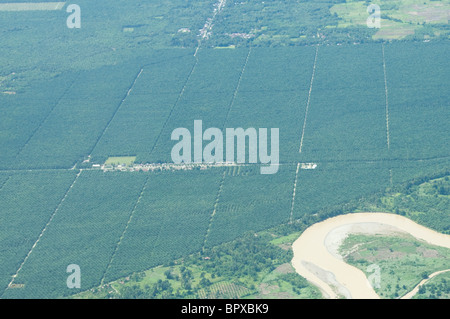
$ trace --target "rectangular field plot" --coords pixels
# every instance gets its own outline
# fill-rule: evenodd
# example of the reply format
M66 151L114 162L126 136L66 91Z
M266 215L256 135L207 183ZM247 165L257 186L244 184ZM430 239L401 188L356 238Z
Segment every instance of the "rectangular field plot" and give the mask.
M450 112L448 103L450 96L450 79L448 75L450 71L447 54L450 47L445 41L437 43L421 43L393 44L385 45L386 68L389 98L389 117L390 123L391 149L394 158L416 159L421 158L432 158L448 156L448 144Z
M39 126L56 102L56 101L45 100L39 101L36 106L28 99L24 99L13 96L0 96L0 108L2 116L0 123L0 148L3 152L0 152L0 169L7 169L13 167L18 153Z
M441 157L449 155L450 117L450 112L449 101L450 95L449 91L441 88L425 86L414 88L391 88L389 96L390 100L390 109L389 113L390 125L391 147L393 157L407 159L423 159ZM446 83L448 88L450 83Z
M244 74L240 88L240 92L253 92L263 94L274 93L278 91L305 90L309 90L311 77L313 70L315 51L315 47L296 47L294 48L287 47L283 48L252 48L248 63Z
M142 197L136 208L132 219L105 278L107 282L136 271L140 271L201 250L212 212L224 169L214 169L207 171L190 171L168 172L149 175L149 180Z
M100 163L104 162L109 156L119 156L130 155L137 156L136 163L147 162L152 149L155 144L174 103L177 101L177 93L172 94L138 95L131 94L127 99L119 110L93 151L93 162ZM170 150L168 155L170 157Z
M302 134L303 140L301 151L303 160L332 160L384 158L387 154L386 101L382 52L382 46L378 45L319 47L315 75L312 87L306 123Z
M438 42L422 43L409 42L411 43L393 43L385 45L385 52L386 68L388 87L389 93L394 88L432 88L430 87L440 88L442 92L448 94L450 66L448 62L448 53L450 49L450 44L447 40ZM413 91L411 95L416 95Z
M111 66L104 66L96 69L80 71L76 80L70 88L70 90L67 94L68 97L75 100L81 99L90 101L92 109L96 107L96 103L100 102L106 99L121 101L121 99L125 98L130 88L134 88L134 81L137 80L138 75L142 75L141 71L141 67L138 62L133 61ZM73 112L76 113L76 108Z
M386 158L388 149L387 137L384 89L378 88L373 90L355 89L350 90L346 89L338 90L317 89L313 92L305 130L302 148L302 159L309 161L331 160L364 159Z
M224 93L193 93L187 92L178 103L177 107L164 129L161 133L160 138L153 152L149 158L153 161L166 161L171 162L171 151L173 147L178 141L171 141L171 132L177 128L186 128L191 132L192 146L193 148L194 130L194 120L202 120L203 126L203 132L210 127L222 128L225 122L226 116L232 97L232 92ZM204 146L208 143L205 140Z
M19 155L17 162L18 167L31 168L70 168L78 161L88 155L96 141L101 135L108 123L120 101L108 99L109 100L97 101L80 99L74 100L64 99L60 103L23 149Z
M33 250L14 283L25 285L20 289L7 289L5 298L54 298L73 293L66 285L67 274L66 269L69 264L76 264L80 266L82 277L82 288L88 289L99 284L118 242L123 232L133 208L139 196L145 180L145 176L137 174L126 174L114 173L104 174L100 172L84 171L78 178L38 244ZM41 203L47 202L43 199Z
M13 167L16 163L16 156L42 123L51 111L58 103L65 91L75 79L76 74L66 74L50 80L46 83L34 83L22 91L15 95L4 95L0 94L0 113L2 114L0 124L0 155L0 168L5 169Z
M6 182L4 174L0 174L0 295L6 289L12 278L46 225L75 178L75 172L59 172L22 173L14 173Z
M249 51L248 49L222 50L213 50L207 49L205 50L200 50L197 55L198 63L189 81L186 86L186 91L189 92L195 93L199 92L204 93L208 92L213 93L233 93L244 67Z
M220 195L217 209L212 221L210 231L206 243L207 248L218 244L232 240L248 232L262 230L280 224L285 223L289 221L290 215L295 175L296 165L285 165L281 166L277 174L271 175L260 175L260 166L254 165L237 168L229 168Z
M133 95L149 95L156 96L160 94L178 94L183 87L195 63L195 59L192 54L187 55L187 50L172 50L168 52L164 51L156 51L150 60L149 58L142 67L143 71L133 89ZM186 54L186 55L176 56L174 51L178 54ZM163 59L163 55L168 55L167 59Z
M171 140L171 134L174 129L179 128L188 128L193 133L194 120L202 120L204 124L204 129L211 127L223 128L229 108L232 103L246 59L246 52L241 50L208 50L199 52L199 61L193 73L177 103L174 107L170 117L160 134L160 136L150 157L150 161L171 161L171 150L176 142ZM220 72L212 72L213 67L205 62L211 63L216 59L218 64L223 63L222 58L228 63L227 67L222 67L227 69ZM230 55L226 51L235 52Z
M280 137L279 143L280 163L294 162L299 158L298 151L300 140L311 77L313 69L315 48L279 48L273 49L253 48L248 63L226 123L226 127L233 128L267 128L269 133L271 128L278 128Z
M300 170L298 175L293 217L298 218L316 213L322 209L345 203L353 199L383 190L389 186L389 165L382 162L370 164L351 162L347 163L319 163L316 169L312 170Z
M313 86L313 94L321 94L323 89L331 90L358 89L369 91L377 91L380 89L384 90L384 74L383 67L382 48L380 44L368 44L356 46L329 46L319 47L315 76ZM384 103L384 97L381 98L380 103Z
M303 90L295 90L297 91L271 92L242 92L238 95L229 115L226 125L227 128L254 128L258 130L260 128L267 128L268 136L268 151L269 155L271 151L270 141L271 137L271 128L279 128L279 161L282 163L290 163L298 161L299 155L300 138L305 114L305 110L308 92ZM247 155L248 153L248 141L247 143ZM259 134L258 138L262 137Z

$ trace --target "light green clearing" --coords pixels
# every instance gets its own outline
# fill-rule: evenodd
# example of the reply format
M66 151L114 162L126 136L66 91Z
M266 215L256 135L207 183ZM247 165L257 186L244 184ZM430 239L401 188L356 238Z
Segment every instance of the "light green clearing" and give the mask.
M39 3L35 2L37 3L4 3L0 4L0 11L49 11L60 10L64 7L65 3L66 2L51 2Z
M277 238L271 241L270 243L276 245L288 244L292 244L301 234L301 232L295 232L295 233L285 236Z
M387 236L389 235L362 235L350 234L344 241L340 249L340 253L346 262L362 270L369 277L372 273L368 271L368 265L375 264L380 267L381 280L379 289L375 289L380 297L394 299L402 296L410 291L423 279L425 274L428 275L437 271L448 269L450 260L450 250L446 248L431 245L419 240L407 234Z
M176 265L172 266L160 266L138 273L120 279L101 287L94 288L71 297L77 299L103 299L110 298L114 291L119 291L124 287L131 287L136 285L141 289L146 289L146 287L156 284L159 280L167 280L172 286L174 290L183 289L180 279L182 277L181 272L182 265ZM226 297L231 298L241 298L251 291L244 287L228 281L221 277L212 278L210 273L205 272L198 266L192 265L186 268L192 272L191 285L198 287L200 283L202 272L206 278L213 284L207 289L198 289L199 297L206 298L216 298L210 294L219 291L218 295L224 297L223 293L227 294ZM172 278L168 279L166 274L168 270L172 273ZM235 291L234 296L231 292L230 289Z
M136 156L122 156L120 157L110 157L106 160L105 164L108 165L121 165L119 164L130 166L133 164L136 159Z
M381 29L374 35L374 39L400 39L410 34L414 34L415 30L421 28L423 23L431 24L438 23L448 23L448 19L450 11L450 1L439 1L439 2L428 0L381 0L377 3L380 7L381 12ZM345 3L335 5L329 10L332 14L336 13L342 20L339 22L338 27L360 26L365 26L369 14L367 11L367 2L358 0L354 1L349 0Z
M213 48L215 49L234 49L237 47L234 45L230 45L228 46L219 46Z

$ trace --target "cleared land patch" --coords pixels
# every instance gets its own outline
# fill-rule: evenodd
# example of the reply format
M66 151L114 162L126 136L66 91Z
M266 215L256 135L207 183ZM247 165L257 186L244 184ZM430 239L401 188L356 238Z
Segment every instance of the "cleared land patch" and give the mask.
M31 2L29 3L0 3L0 11L42 11L61 10L65 4L65 2Z
M449 32L440 29L432 24L447 24L449 20L450 8L450 3L447 1L441 1L437 3L431 0L383 0L376 3L380 6L381 16L381 28L373 35L373 39L383 39L387 40L398 39L402 39L416 33L420 34L424 31L425 36L421 35L422 38L429 38ZM338 28L344 28L352 26L359 26L364 27L369 14L367 11L367 2L357 0L344 3L337 4L330 8L330 12L339 16Z
M132 165L135 161L136 160L136 156L118 156L114 157L110 157L105 161L105 165L124 165L128 166Z

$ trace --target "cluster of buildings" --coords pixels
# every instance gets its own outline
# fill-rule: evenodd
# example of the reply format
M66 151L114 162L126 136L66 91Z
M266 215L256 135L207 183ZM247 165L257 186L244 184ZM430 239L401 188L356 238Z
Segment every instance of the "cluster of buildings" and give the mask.
M317 165L316 163L301 163L300 166L301 169L316 169Z
M226 35L230 36L232 38L236 38L238 37L244 39L249 39L254 37L255 36L254 34L242 33L230 33L232 34L227 33Z
M220 163L185 163L181 164L167 163L158 163L136 164L130 165L120 164L116 165L110 164L93 164L91 168L105 171L103 172L113 171L136 172L141 171L145 172L152 171L168 171L191 170L197 169L201 170L205 170L212 167L226 167L237 166L238 164L231 162L222 162Z

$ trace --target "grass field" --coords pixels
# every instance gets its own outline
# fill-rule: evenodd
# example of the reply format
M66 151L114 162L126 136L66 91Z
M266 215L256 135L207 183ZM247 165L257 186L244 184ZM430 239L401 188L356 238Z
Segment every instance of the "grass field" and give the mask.
M113 165L124 165L129 166L133 164L135 162L136 158L135 156L122 156L118 157L109 157L105 162L106 165L110 164Z
M440 24L448 24L450 5L450 1L412 0L402 0L398 1L388 0L383 0L376 3L380 6L381 20L381 28L373 35L373 39L393 40L394 39L403 39L416 33L419 34L425 31L425 38L429 38L443 34L439 27ZM343 28L353 26L365 26L369 14L367 10L368 5L366 1L355 0L337 4L330 8L330 12L339 16L340 20L338 24L338 28Z

